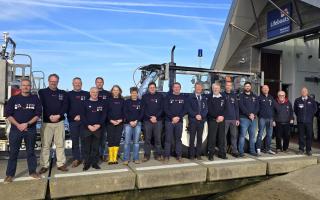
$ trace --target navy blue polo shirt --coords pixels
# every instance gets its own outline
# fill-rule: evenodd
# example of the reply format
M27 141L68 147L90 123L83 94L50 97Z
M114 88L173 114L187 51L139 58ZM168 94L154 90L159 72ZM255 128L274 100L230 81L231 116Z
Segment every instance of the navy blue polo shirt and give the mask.
M113 120L117 120L121 119L124 120L124 103L125 103L124 99L119 97L120 98L114 98L112 97L107 100L107 117L108 121Z
M83 102L82 107L80 114L81 121L85 128L87 129L88 124L89 125L93 125L98 124L101 126L103 126L105 122L106 118L106 105L103 101L99 100L95 101L88 99Z
M179 122L182 122L184 116L187 112L186 105L186 98L185 96L181 94L177 95L171 93L166 96L164 103L164 109L166 116L165 118L166 120L171 122L173 117L177 117L176 116L180 118Z
M20 94L16 96L12 96L7 103L5 107L5 116L8 117L12 117L19 123L26 123L36 116L41 117L42 112L42 108L41 103L38 97L39 96L33 95L23 96ZM11 125L11 130L18 131L17 127L15 125ZM36 124L36 123L33 124L28 127L32 128L35 128Z
M53 123L49 120L50 115L60 115L60 117L59 121L61 121L65 119L65 118L64 114L67 113L68 109L68 100L67 93L63 90L58 89L54 91L55 90L51 90L49 87L44 89L40 89L38 93L39 93L40 100L42 104L43 108L43 122L48 123Z
M135 100L129 99L128 98L125 102L124 109L125 123L129 123L131 121L136 121L134 120L141 121L142 121L144 112L143 113L142 102L140 99Z
M68 92L68 104L69 102L68 111L68 121L70 122L74 122L74 118L78 115L80 115L80 111L82 107L82 103L90 97L89 92L81 90L79 91L73 91L75 90Z
M144 119L145 121L149 121L151 117L151 116L155 116L159 122L159 120L162 120L163 114L163 109L164 99L162 94L156 92L155 94L148 93L142 96L142 104L144 108Z

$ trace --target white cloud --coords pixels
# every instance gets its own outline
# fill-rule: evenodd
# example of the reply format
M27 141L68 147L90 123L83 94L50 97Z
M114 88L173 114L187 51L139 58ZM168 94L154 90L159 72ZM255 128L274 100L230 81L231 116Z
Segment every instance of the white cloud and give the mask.
M200 20L204 23L206 23L218 25L224 25L224 19L218 19L207 17L196 16L188 15L176 14L170 13L158 12L142 10L130 9L125 9L117 7L116 8L112 7L97 7L85 6L71 5L67 5L50 3L34 1L11 0L16 4L23 4L30 5L47 7L54 8L64 8L73 9L92 10L97 11L116 12L130 14L137 14L152 15L156 16L169 17L185 19L194 20Z

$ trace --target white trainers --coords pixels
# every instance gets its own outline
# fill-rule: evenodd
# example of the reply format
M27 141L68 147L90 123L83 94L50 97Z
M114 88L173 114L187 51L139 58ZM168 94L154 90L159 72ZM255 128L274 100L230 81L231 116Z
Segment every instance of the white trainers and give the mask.
M261 156L261 149L257 149L257 155L260 156Z
M266 152L269 154L274 155L276 154L274 151L270 150Z

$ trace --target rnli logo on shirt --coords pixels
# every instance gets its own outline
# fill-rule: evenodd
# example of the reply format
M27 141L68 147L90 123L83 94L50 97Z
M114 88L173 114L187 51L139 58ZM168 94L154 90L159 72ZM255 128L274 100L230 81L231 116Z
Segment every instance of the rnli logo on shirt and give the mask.
M98 106L97 108L97 112L101 112L103 109L103 107L102 106Z
M58 98L61 102L64 98L63 94L59 94L58 97Z
M140 110L141 106L139 105L132 105L133 108L137 110Z
M35 104L26 104L26 105L25 109L32 110L36 109L35 108Z
M232 104L236 103L235 102L235 100L232 96L230 99Z
M185 102L183 101L185 100L182 99L178 100L178 102L179 104L183 104Z
M151 102L158 103L158 99L150 99Z
M102 95L102 99L105 100L107 99L107 96L106 95Z
M14 107L15 111L16 110L22 107L21 104L15 104Z
M299 104L298 106L300 109L304 108L304 105L303 104Z
M254 97L252 97L252 101L255 102L256 100L256 98Z
M82 101L86 100L86 96L81 96L80 99Z
M221 104L220 102L221 108L224 104L224 100L221 100Z

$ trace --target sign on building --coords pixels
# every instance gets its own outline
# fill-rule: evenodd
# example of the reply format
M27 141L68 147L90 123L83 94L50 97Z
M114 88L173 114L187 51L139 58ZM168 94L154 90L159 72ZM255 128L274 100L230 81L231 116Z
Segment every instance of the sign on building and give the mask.
M291 32L292 28L292 23L290 19L283 13L279 10L277 9L275 9L267 13L267 38L269 39L275 37ZM281 9L285 12L291 17L292 15L292 4L290 3L281 7Z

